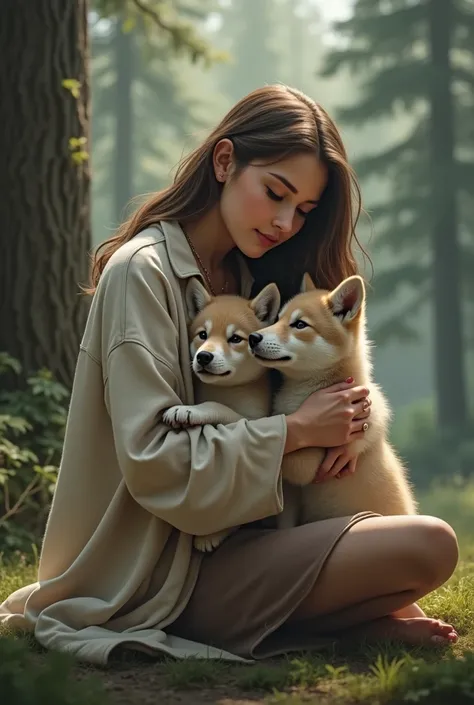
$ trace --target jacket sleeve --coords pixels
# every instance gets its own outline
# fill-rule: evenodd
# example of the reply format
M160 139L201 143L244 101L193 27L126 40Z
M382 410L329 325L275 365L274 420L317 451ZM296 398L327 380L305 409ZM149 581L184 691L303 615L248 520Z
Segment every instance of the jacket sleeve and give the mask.
M229 425L210 425L177 431L170 429L161 422L162 413L171 406L183 403L179 396L182 385L179 364L179 336L166 304L169 294L158 276L146 285L146 275L138 268L129 275L122 311L128 312L122 327L123 338L112 347L107 360L106 401L111 419L117 454L125 481L132 496L141 506L183 532L199 536L278 514L282 509L281 465L286 437L286 423L283 415L248 421L244 419ZM160 334L150 333L151 328Z

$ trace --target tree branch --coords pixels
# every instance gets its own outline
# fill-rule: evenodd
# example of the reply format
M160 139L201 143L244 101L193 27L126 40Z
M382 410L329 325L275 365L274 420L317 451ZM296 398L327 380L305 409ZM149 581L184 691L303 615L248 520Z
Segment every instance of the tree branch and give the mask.
M38 478L35 477L27 486L18 499L14 505L9 509L5 506L6 511L4 515L0 517L0 527L10 518L19 512L22 505L27 498L37 493L41 488L38 484Z
M150 7L142 0L131 0L135 7L145 15L149 16L161 29L169 33L174 35L176 32L176 28L169 24L165 21L163 19L157 11Z

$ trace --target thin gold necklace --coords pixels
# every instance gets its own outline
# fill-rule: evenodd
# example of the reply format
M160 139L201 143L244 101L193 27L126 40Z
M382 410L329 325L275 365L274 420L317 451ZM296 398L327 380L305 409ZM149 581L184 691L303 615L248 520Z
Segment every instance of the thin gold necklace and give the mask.
M210 292L213 297L217 295L212 284L210 274L208 270L203 263L201 258L195 248L187 233L183 231L190 248L198 263L201 269L205 279ZM221 295L227 292L228 286L228 282L226 278L223 286L221 290Z

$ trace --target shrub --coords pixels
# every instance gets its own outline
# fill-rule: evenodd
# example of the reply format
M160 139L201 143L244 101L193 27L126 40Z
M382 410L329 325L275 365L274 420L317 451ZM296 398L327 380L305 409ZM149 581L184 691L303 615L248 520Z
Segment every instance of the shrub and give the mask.
M48 370L40 370L26 378L26 386L16 385L12 390L0 392L0 552L22 551L29 552L41 539L57 477L57 472L62 449L69 397L69 391L55 380ZM5 353L0 353L0 376L14 375L19 378L22 372L20 363Z
M398 412L392 429L391 438L398 452L409 468L411 477L418 488L426 489L430 486L433 480L456 480L460 481L474 476L474 432L467 433L464 429L440 431L436 425L434 406L432 400L428 399L417 402Z
M0 637L0 690L2 703L16 705L104 705L108 702L103 688L96 678L85 678L81 681L74 679L72 671L74 665L72 657L58 653L50 652L40 658L38 654L30 651L25 641Z

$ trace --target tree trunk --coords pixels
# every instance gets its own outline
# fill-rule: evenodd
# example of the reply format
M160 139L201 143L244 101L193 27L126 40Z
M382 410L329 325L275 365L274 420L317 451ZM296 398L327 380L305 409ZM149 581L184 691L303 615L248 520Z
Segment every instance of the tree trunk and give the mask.
M232 38L230 50L233 56L233 64L224 71L222 88L225 93L237 100L251 91L268 83L273 83L278 80L279 72L279 56L270 45L273 38L274 29L275 13L272 0L240 0L231 4L230 8L225 15L224 33L228 33Z
M128 204L133 195L133 98L132 91L135 65L134 44L135 35L131 32L123 32L121 21L117 20L115 40L116 92L116 138L114 164L114 216L118 224L122 221Z
M435 335L435 366L438 424L441 429L453 428L464 429L467 423L467 411L462 322L462 308L460 254L454 150L454 115L452 89L452 72L450 59L451 39L454 23L452 0L429 0L429 24L432 76L430 92L431 122L430 143L432 187L433 292Z
M87 0L2 0L0 8L0 41L3 69L0 73L0 152L2 156L0 171L0 348L21 361L25 372L47 367L65 384L71 386L81 337L87 314L87 298L80 294L79 285L87 282L90 235L88 143L73 148L69 138L88 138ZM76 98L61 82L66 79L76 79L80 85L79 94Z
M305 44L306 36L304 19L296 13L295 3L289 3L287 9L289 15L288 20L290 31L290 43L291 50L287 59L290 70L290 79L289 84L295 86L301 90L304 90L303 83L305 75Z

